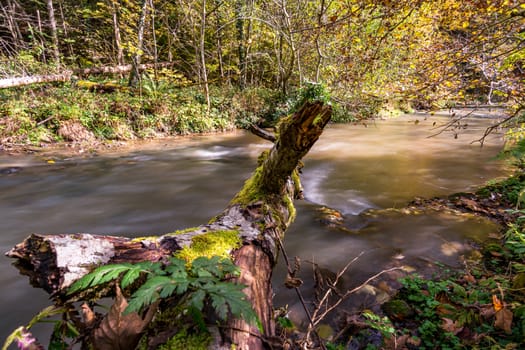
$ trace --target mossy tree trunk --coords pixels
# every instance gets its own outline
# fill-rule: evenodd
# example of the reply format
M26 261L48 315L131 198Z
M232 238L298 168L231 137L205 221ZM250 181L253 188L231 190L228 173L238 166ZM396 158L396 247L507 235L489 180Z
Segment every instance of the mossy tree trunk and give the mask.
M245 292L262 324L263 334L256 328L239 319L231 319L224 328L223 341L225 345L234 344L240 349L264 349L267 340L276 334L272 314L272 298L271 275L277 259L279 246L286 230L295 217L294 199L302 195L298 172L299 163L320 136L331 115L331 108L319 102L307 102L293 115L282 121L273 147L261 155L257 169L223 212L205 225L161 236L136 238L101 236L86 234L60 235L32 235L6 254L17 259L16 265L22 273L29 276L32 285L44 289L59 299L64 297L66 289L72 282L86 274L94 265L120 262L159 261L177 251L196 249L197 243L209 242L206 254L230 253L241 272L239 282L247 286ZM236 233L236 240L226 239L232 232Z

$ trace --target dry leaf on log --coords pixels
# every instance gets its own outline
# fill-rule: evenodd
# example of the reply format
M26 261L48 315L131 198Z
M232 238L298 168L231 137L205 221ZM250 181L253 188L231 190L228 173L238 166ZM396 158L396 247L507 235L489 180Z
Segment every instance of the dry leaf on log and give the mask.
M116 295L114 303L98 328L94 331L93 338L93 347L99 350L115 350L134 349L138 343L141 337L143 331L152 319L159 303L151 305L144 319L143 319L135 312L124 315L124 310L128 307L128 302L124 297L118 285L116 287Z

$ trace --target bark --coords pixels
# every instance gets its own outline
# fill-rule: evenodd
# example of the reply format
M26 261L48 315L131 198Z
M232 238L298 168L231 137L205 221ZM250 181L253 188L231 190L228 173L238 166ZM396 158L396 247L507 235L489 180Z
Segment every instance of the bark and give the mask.
M8 252L7 256L16 259L16 265L23 274L28 275L33 285L44 289L58 298L63 297L68 285L85 274L96 265L119 262L158 261L178 250L191 244L194 237L212 232L235 229L244 244L230 253L241 272L239 282L247 286L245 292L261 322L264 331L261 335L259 330L240 319L233 319L227 322L223 336L224 343L215 346L235 344L237 349L265 349L265 340L275 336L275 328L273 319L271 274L276 263L279 247L286 230L294 218L293 199L301 194L298 177L294 175L302 157L307 153L319 137L330 118L331 108L319 102L307 103L296 113L282 122L273 148L263 156L258 167L226 209L209 223L182 233L136 239L85 234L61 235L32 235Z
M137 47L135 48L135 52L132 58L132 66L133 68L130 73L128 85L131 86L136 86L136 85L140 79L140 73L138 69L142 57L142 53L144 46L144 32L148 15L149 9L149 0L143 0L141 14L138 25L137 36Z
M60 57L58 37L58 33L55 14L54 15L54 10L53 1L51 0L47 0L47 4L48 14L51 30L52 44L52 48L54 60L57 67L61 66L60 65Z
M244 22L245 0L237 0L235 6L236 24L238 47L238 56L239 82L239 87L242 91L245 87L246 83L246 54L245 41Z
M92 74L106 74L129 73L134 67L130 64L127 65L111 66L77 69L70 71L66 71L60 74L42 75L24 77L0 79L0 88L8 88L28 85L40 83L61 82L69 81L74 75L81 76L86 76ZM138 66L138 70L141 71L150 68L155 67L155 64L142 64ZM175 63L169 62L156 63L156 67L168 67L173 65Z
M66 72L61 74L43 75L14 78L0 79L0 88L8 88L20 86L30 85L39 83L58 82L62 82L69 81L72 76L72 72Z
M123 49L121 44L121 40L119 20L119 13L115 1L111 1L112 9L113 30L114 34L115 48L117 52L117 62L119 66L124 64L124 56Z
M201 22L200 29L200 36L199 43L200 63L202 72L202 76L204 89L207 105L207 110L209 113L211 106L208 78L206 63L205 54L205 33L207 16L206 7L206 0L202 0Z

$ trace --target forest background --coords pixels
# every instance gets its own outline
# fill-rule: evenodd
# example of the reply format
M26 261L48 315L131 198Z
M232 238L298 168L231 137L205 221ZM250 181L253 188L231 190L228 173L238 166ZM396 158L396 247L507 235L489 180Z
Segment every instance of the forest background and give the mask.
M0 9L0 86L16 88L0 90L0 143L4 149L19 145L44 145L58 141L89 142L220 131L257 124L267 126L292 110L301 88L311 83L324 84L331 93L335 121L349 121L416 109L433 109L472 104L504 104L513 116L521 117L524 103L525 27L525 4L515 0L476 1L434 0L369 1L299 0L271 0L128 1L4 0Z
M334 122L347 122L417 110L431 110L464 106L499 105L507 109L508 140L522 140L525 127L525 5L519 0L381 0L276 0L266 1L244 0L144 0L140 1L1 0L0 9L0 151L65 142L91 147L113 141L153 138L182 134L216 132L248 127L252 124L271 126L281 117L295 110L305 94L316 93L329 90ZM511 226L507 239L512 245L500 250L501 266L508 267L507 255L519 262L519 268L514 268L522 290L525 273L523 258L525 237L522 217ZM518 344L525 331L525 314L521 294L513 309L515 321L505 318L489 330L509 333L508 338L501 340L501 347ZM417 300L412 297L424 289L436 291L437 295L449 290L450 282L446 280L433 289L418 279L405 282L413 301L435 305L437 296L421 294ZM444 318L431 310L423 309L435 316L418 334L427 344L435 344L446 329L438 325ZM514 196L507 204L517 209L522 202L525 178L521 177L499 191ZM482 278L510 289L510 277L505 283L494 277L487 278L484 273L469 280L469 289ZM376 319L373 326L398 340L401 333L385 328L384 319ZM471 310L472 302L452 300L460 310ZM476 342L477 334L488 334L480 331L461 338ZM457 344L458 337L445 337L441 343ZM488 299L494 295L492 290L482 295ZM448 331L459 331L458 325Z

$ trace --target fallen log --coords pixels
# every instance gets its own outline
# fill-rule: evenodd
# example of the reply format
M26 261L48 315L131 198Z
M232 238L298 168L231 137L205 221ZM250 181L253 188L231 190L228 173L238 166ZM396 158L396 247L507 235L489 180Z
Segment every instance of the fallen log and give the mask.
M182 249L190 249L198 243L212 242L219 238L234 235L238 240L225 248L223 239L219 249L227 249L241 272L238 281L246 286L244 291L252 305L262 325L263 332L241 319L231 319L226 326L222 341L227 346L234 344L237 349L265 349L265 340L276 335L273 317L271 275L276 262L280 243L286 230L295 217L294 199L301 196L300 180L297 169L302 159L318 139L331 116L331 107L320 102L306 102L295 114L283 120L280 124L274 146L259 157L259 165L225 210L205 225L160 236L136 238L117 237L86 234L56 235L33 234L5 254L16 260L15 264L22 274L29 276L32 285L44 289L58 299L64 298L69 285L93 269L97 265L122 262L159 261Z
M0 89L43 83L58 82L66 82L71 80L73 76L87 76L93 74L106 74L129 73L132 68L132 64L127 65L95 67L70 70L57 74L40 75L21 77L0 79ZM175 63L169 62L163 62L159 63L141 64L138 68L140 72L147 69L156 67L157 68L172 66Z

